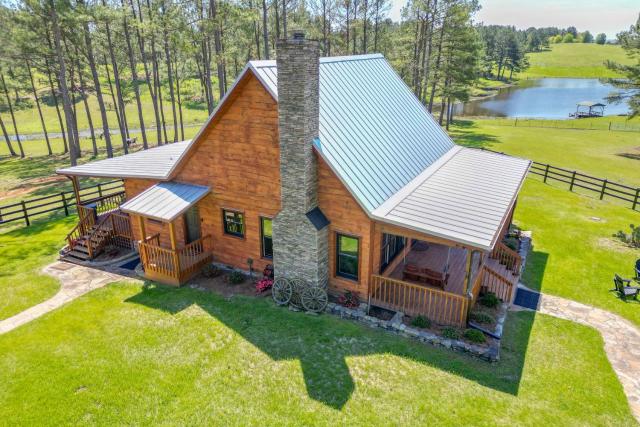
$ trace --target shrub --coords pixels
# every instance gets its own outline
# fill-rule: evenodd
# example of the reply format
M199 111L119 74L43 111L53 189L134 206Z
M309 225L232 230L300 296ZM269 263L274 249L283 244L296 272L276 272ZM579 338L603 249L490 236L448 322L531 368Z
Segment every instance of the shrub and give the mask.
M273 287L273 280L268 278L263 278L256 283L256 291L257 293L261 293Z
M632 223L630 226L631 232L628 234L622 231L618 231L614 236L630 246L640 248L640 226L634 226Z
M244 282L245 278L244 274L239 271L235 270L232 270L227 276L227 282L231 284L239 284L243 282Z
M515 237L508 237L504 239L504 244L512 250L517 251L519 247L519 240Z
M221 271L218 267L212 264L208 264L203 268L202 272L203 276L208 278L212 278L220 276L222 272Z
M471 342L476 343L484 343L486 340L485 334L476 329L467 329L464 333L464 338Z
M411 325L418 328L430 328L431 324L431 321L427 318L423 316L419 315L418 316L413 318L411 322Z
M458 339L460 338L460 334L458 330L452 327L445 327L442 331L442 335L444 338L451 339Z
M486 313L479 311L473 311L475 312L471 312L469 317L471 321L472 321L483 324L492 324L495 320L492 316Z
M480 304L481 304L489 308L493 308L497 306L498 305L500 301L499 300L493 292L488 292L480 297L479 300Z
M344 295L340 296L338 302L342 305L348 308L354 308L359 306L359 300L356 294L350 291L346 291Z

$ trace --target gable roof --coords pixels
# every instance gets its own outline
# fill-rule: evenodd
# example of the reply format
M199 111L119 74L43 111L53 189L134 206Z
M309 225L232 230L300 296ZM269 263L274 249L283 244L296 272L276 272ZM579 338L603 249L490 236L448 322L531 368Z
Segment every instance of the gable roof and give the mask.
M168 179L170 174L179 158L188 150L191 141L182 141L124 155L98 161L91 162L73 167L62 168L55 171L59 174L66 175L100 177L126 178L142 178L164 180Z
M453 147L454 143L441 128L381 54L320 58L320 90L319 138L314 142L318 151L364 209L370 213ZM250 61L249 66L277 101L277 74L276 61Z

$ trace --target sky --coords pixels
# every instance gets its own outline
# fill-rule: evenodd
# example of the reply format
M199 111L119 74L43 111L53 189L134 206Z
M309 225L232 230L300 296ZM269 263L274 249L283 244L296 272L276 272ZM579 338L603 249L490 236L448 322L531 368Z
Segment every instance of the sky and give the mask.
M556 26L562 28L574 26L580 31L588 30L595 34L603 32L607 34L608 38L613 39L618 32L628 29L637 19L640 12L640 0L479 0L482 7L475 20L487 24L514 25L519 28ZM401 8L406 4L406 0L392 0L392 6L390 15L393 20L399 20Z

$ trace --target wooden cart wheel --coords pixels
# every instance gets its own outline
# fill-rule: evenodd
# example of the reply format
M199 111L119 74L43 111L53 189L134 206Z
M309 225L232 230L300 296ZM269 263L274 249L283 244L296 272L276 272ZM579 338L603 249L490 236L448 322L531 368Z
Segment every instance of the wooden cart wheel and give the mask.
M277 305L286 305L291 301L293 290L291 283L286 278L280 278L275 280L272 287L272 296Z
M304 309L311 312L318 313L324 311L328 303L328 297L327 292L323 289L319 287L315 286L309 286L304 289L301 295L301 299L302 305Z
M301 295L304 290L308 285L305 280L299 278L295 278L290 280L292 288L292 296L290 302L291 305L297 308L303 308L301 300Z

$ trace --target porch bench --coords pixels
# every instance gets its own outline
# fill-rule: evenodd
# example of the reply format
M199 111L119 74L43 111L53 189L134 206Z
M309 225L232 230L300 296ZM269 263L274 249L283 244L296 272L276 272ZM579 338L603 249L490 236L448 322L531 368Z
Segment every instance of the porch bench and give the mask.
M427 268L419 268L412 264L408 264L404 267L403 274L403 280L409 280L432 285L444 289L448 281L449 274L444 273Z

